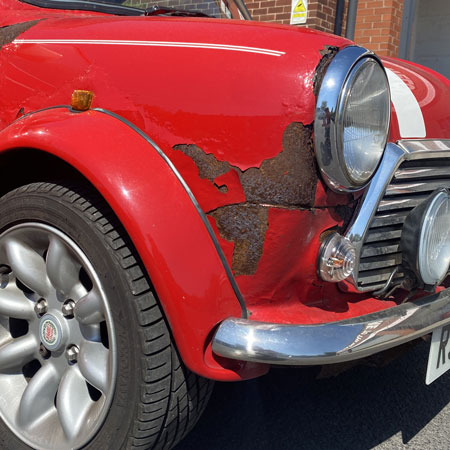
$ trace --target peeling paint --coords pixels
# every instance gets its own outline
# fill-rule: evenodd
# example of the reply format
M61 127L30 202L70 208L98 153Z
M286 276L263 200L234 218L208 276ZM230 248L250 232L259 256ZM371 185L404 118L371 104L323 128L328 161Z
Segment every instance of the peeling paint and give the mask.
M37 24L40 20L33 20L35 21L30 21L8 26L2 27L0 29L0 48L4 47L3 46L12 42L21 34L28 30L30 28Z
M216 220L217 226L221 236L225 239L234 242L234 248L232 262L232 269L235 275L250 275L256 272L258 263L263 253L264 240L266 231L268 227L268 208L263 206L248 204L240 204L221 207L209 214Z
M313 205L317 180L317 173L313 151L312 126L305 126L300 123L292 123L284 130L282 146L283 150L273 158L263 161L259 168L251 168L241 173L240 177L246 198L248 202L285 206L298 206L309 207Z
M339 47L325 45L323 49L319 51L322 57L318 65L317 65L313 79L313 93L317 98L321 84L328 66L332 60L339 50Z
M265 204L280 206L288 206L309 207L313 205L318 177L313 149L312 132L312 126L299 123L292 123L286 127L283 135L282 146L282 151L274 157L263 161L259 167L252 167L243 171L225 161L218 161L213 154L207 154L201 149L194 145L177 145L172 149L181 151L192 159L197 166L200 178L207 179L219 189L228 188L224 185L216 185L215 179L233 169L239 176L246 199L248 203Z
M246 170L242 170L225 161L219 161L214 155L205 153L202 149L194 145L177 145L172 149L182 152L194 161L200 178L209 180L221 192L227 192L234 187L222 183L218 184L218 178L232 170L237 174L245 196L245 202L216 207L218 208L205 212L215 219L221 237L234 243L232 262L232 269L235 275L251 275L256 272L258 263L262 255L267 227L268 210L273 207L292 208L312 208L318 179L317 170L313 151L312 126L294 122L288 125L283 133L282 144L282 151L274 157L264 160L259 167L251 167Z
M195 145L176 145L172 149L181 151L192 159L195 163L198 169L200 178L207 179L214 184L214 180L227 172L231 169L231 165L227 162L218 161L212 154L207 154L201 149Z

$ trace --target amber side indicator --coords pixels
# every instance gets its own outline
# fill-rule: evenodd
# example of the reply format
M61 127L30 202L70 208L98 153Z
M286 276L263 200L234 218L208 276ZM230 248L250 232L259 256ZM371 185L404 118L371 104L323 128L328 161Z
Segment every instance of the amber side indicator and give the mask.
M72 109L79 111L84 111L89 110L92 104L93 99L94 95L93 92L84 90L74 90L72 94L71 105Z

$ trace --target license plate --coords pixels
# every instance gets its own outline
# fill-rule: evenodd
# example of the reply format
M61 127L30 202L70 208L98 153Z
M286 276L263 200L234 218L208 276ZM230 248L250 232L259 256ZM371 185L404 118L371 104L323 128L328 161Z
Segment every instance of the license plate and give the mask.
M450 323L433 331L429 354L426 378L426 385L430 384L450 369Z

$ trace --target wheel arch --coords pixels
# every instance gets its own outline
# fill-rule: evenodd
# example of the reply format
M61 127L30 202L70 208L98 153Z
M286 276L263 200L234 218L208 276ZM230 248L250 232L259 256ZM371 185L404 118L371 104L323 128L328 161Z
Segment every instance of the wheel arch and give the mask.
M55 108L34 113L23 117L0 132L0 163L4 173L7 166L7 175L0 180L0 193L4 193L20 185L35 181L63 179L88 183L104 198L124 227L144 264L162 305L181 356L187 366L200 375L219 380L237 380L256 376L268 371L264 366L224 361L213 357L208 344L215 326L228 316L241 316L241 308L223 266L222 261L194 205L171 169L140 135L118 120L99 111L75 113L67 108Z
M66 180L85 183L95 189L91 182L72 166L60 158L52 154L33 147L21 148L16 147L5 150L0 153L0 167L4 167L8 168L0 179L0 197L12 190L23 185L39 181ZM28 162L25 165L24 160Z

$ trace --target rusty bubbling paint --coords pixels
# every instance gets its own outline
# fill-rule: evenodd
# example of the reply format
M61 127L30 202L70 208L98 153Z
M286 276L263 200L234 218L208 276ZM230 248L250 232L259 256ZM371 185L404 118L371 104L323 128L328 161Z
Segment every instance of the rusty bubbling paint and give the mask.
M225 161L219 161L211 154L207 154L196 145L177 145L172 149L182 152L193 160L197 167L200 178L209 180L221 192L230 187L215 184L216 178L232 170L237 173L245 196L245 202L221 206L213 210L205 212L215 220L221 237L234 243L232 262L232 269L235 275L251 275L255 273L263 251L265 236L268 225L268 211L270 207L293 208L309 208L313 207L318 179L316 163L313 151L312 126L294 122L288 125L283 133L282 144L282 151L274 157L263 161L259 167L252 167L243 171Z
M339 50L338 47L331 46L325 45L323 49L320 53L322 57L317 66L315 72L313 79L313 91L316 98L317 98L324 76L328 67L332 60Z
M30 21L3 27L0 28L0 49L5 45L10 43L14 41L18 36L26 31L30 28L37 24L41 20L33 20L35 21Z
M192 145L177 145L172 148L175 150L179 150L191 158L197 166L200 178L207 179L216 186L219 191L223 192L227 192L228 188L222 185L220 186L216 184L214 180L218 177L228 172L233 167L227 162L223 161L219 161L211 154L206 154L203 150L196 146L191 144Z
M260 205L246 204L240 204L221 207L208 214L216 220L217 227L222 238L234 242L234 246L232 262L232 270L236 276L252 274L256 272L257 266L263 252L265 234L268 227L268 208Z
M300 123L291 123L285 130L283 134L282 146L283 150L277 156L263 161L259 168L250 168L240 174L241 183L248 202L278 206L312 207L314 202L316 185L318 180L315 159L313 151L312 126L305 126Z

